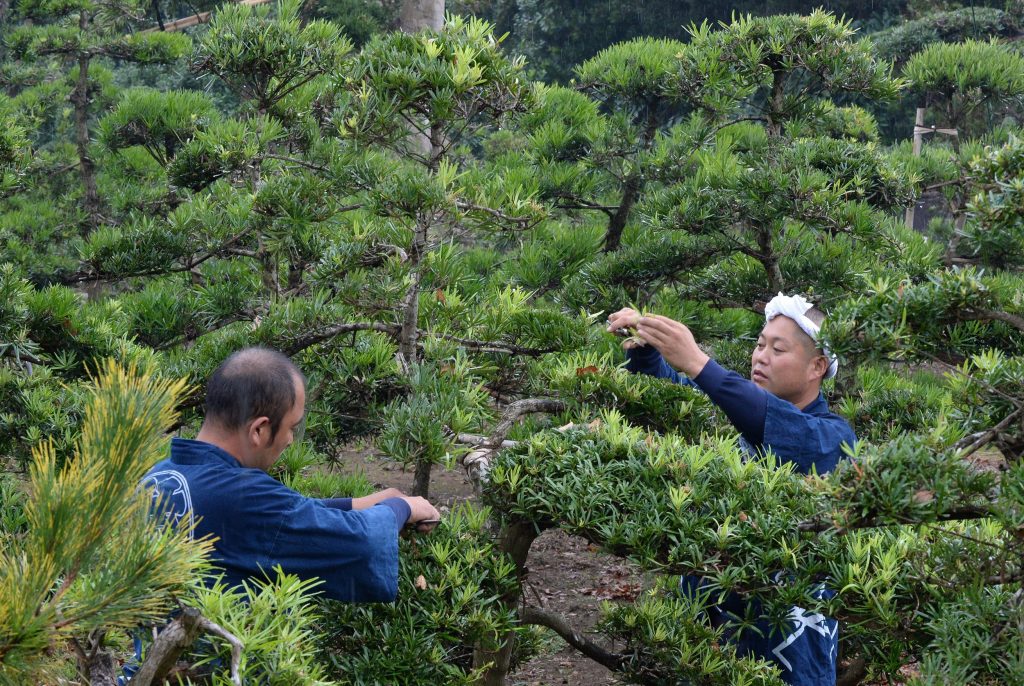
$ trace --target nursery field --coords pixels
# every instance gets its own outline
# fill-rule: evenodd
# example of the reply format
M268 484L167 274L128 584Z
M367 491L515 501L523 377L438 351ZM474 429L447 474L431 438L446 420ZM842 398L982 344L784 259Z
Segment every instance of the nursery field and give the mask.
M632 684L714 686L1019 686L1024 683L1024 37L1024 3L836 2L629 3L516 0L250 0L192 5L166 0L0 0L0 685L281 684L315 686L511 686Z

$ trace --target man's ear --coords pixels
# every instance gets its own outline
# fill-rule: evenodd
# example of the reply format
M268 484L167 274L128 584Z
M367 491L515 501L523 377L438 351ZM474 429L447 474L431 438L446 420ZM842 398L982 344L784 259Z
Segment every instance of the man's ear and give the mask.
M811 369L814 377L816 377L819 382L823 382L826 374L827 374L830 363L829 359L823 354L820 352L813 357L811 364Z
M270 421L268 417L262 416L251 421L248 426L248 439L255 447L262 448L270 444L273 440Z

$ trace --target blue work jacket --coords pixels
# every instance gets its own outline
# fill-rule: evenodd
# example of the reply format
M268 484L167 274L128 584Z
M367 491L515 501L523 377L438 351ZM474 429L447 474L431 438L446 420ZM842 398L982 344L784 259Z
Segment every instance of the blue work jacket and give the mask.
M628 351L627 369L700 389L724 411L741 435L741 447L751 456L770 449L779 463L793 463L797 472L807 474L813 469L821 475L830 471L845 457L843 445L854 446L855 434L846 420L830 411L822 394L803 409L770 393L750 381L710 360L698 376L691 380L672 369L656 349L646 346ZM774 663L780 668L784 681L792 686L835 686L839 628L837 620L796 607L791 610L786 631L773 630L767 619L755 623L761 634L748 630L737 638L733 630L737 620L750 610L749 604L753 603L755 616L760 613L757 600L749 601L731 593L720 604L707 608L712 620L723 625L725 636L735 644L740 655L753 655ZM694 598L706 583L697 576L683 576L679 585L683 593ZM832 592L822 587L820 598Z
M160 512L173 526L181 522L194 526L193 538L215 537L212 561L231 587L245 580L272 578L275 565L304 579L317 577L324 582L316 589L331 598L343 601L392 601L396 597L398 574L398 534L401 524L393 508L381 505L362 510L342 510L323 501L302 496L259 469L245 467L226 451L205 442L176 438L172 440L170 457L152 467L142 481L143 487L153 488Z

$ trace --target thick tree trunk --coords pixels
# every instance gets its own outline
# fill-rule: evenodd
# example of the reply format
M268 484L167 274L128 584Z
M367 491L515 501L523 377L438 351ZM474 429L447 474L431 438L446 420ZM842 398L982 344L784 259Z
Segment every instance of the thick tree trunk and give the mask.
M88 125L89 107L88 79L91 56L86 53L78 56L78 78L70 99L74 106L74 114L76 146L79 159L79 172L84 192L83 203L87 216L87 231L94 229L99 221L99 198L96 184L94 163L89 156L90 133ZM87 10L81 10L79 21L80 30L83 34L88 30L89 16Z
M439 30L444 26L445 0L403 0L400 13L399 26L402 31L409 33L414 33L423 29Z
M514 591L502 598L502 602L509 606L518 605L521 599L521 582L526 574L526 562L530 547L539 534L535 524L528 522L521 522L510 525L501 532L497 546L499 550L509 555L515 564L520 582ZM515 635L511 633L503 638L498 645L487 645L479 644L475 647L473 661L474 667L479 667L491 663L490 667L483 672L476 686L504 686L506 677L511 665L511 660L515 644Z

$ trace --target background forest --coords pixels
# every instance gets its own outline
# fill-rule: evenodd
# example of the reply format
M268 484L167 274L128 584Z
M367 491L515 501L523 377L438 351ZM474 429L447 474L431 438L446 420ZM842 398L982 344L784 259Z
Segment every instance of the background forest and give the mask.
M208 4L160 0L0 0L0 683L113 683L132 631L159 624L176 608L182 633L167 666L148 663L132 684L159 683L172 664L194 683L503 684L555 634L630 684L782 684L774 666L737 655L692 602L670 591L680 573L709 578L713 592L757 595L780 626L794 604L841 620L840 683L1024 684L1024 140L1024 2L586 2L562 0L317 0ZM277 463L275 476L307 495L367 494L372 484L340 468L353 445L414 471L414 491L427 496L437 468L465 468L478 497L449 513L433 534L403 539L399 601L358 607L317 599L315 585L286 576L237 591L201 586L208 548L151 522L138 478L167 451L168 433L195 435L204 380L228 353L254 343L289 353L310 379L306 434ZM729 421L699 392L624 372L620 341L603 331L607 313L628 305L683 320L722 365L746 373L766 301L779 291L802 292L830 313L822 335L842 363L825 396L861 438L852 457L830 475L804 477L769 460L743 461ZM606 604L592 634L538 605L525 589L531 544L554 527L638 566L650 583L635 600ZM207 11L183 30L173 21Z

